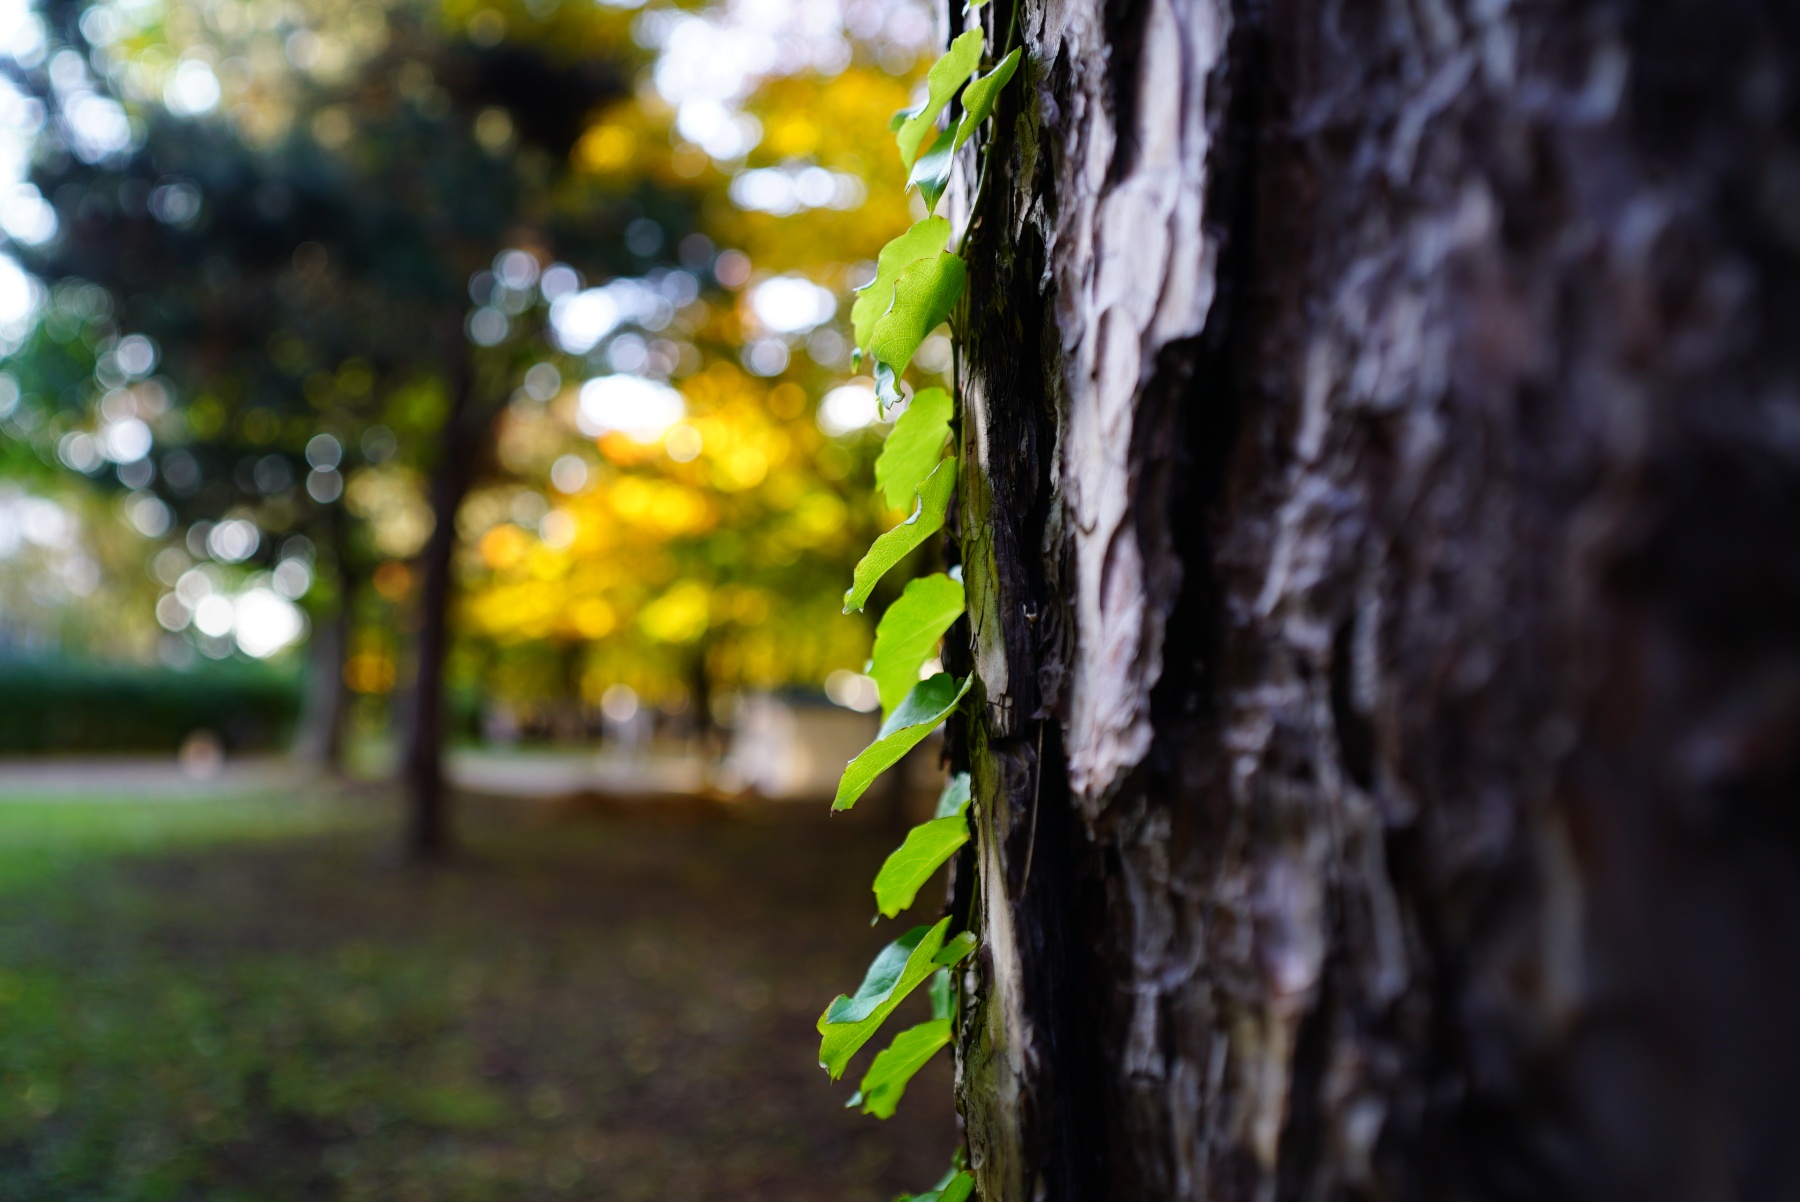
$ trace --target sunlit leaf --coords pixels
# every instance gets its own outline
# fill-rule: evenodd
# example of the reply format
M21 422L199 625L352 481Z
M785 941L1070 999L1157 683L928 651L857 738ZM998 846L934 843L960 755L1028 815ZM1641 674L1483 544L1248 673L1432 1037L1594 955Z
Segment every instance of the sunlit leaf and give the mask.
M946 784L941 794L934 817L943 818L961 814L970 805L972 796L971 779L969 772L962 772L954 775Z
M897 1034L889 1047L877 1054L861 1081L858 1096L862 1103L863 1113L884 1119L892 1116L911 1079L936 1053L951 1041L951 1024L948 1019L934 1019L910 1028Z
M956 130L955 147L960 149L977 127L991 115L999 93L1015 72L1021 59L1022 50L1015 47L989 74L977 76L965 88L961 99L964 110Z
M864 607L873 588L890 569L942 527L955 483L956 457L943 459L917 490L917 501L913 513L902 523L880 535L854 569L852 586L844 595L844 613L859 611Z
M966 816L959 814L921 823L910 831L900 847L890 854L875 878L873 886L880 912L890 919L911 906L919 890L950 857L970 839L969 825Z
M873 961L855 995L835 998L818 1020L817 1029L821 1033L820 1063L834 1081L841 1076L850 1059L872 1036L895 1007L940 966L935 959L944 949L944 936L950 920L947 916L932 927L917 926L882 950Z
M890 369L895 378L902 374L923 340L950 315L964 288L967 274L963 259L945 251L933 257L916 260L901 271L896 281L892 305L871 327L867 347L873 358ZM877 387L884 403L891 404L900 399L891 382L884 388Z
M944 55L930 68L927 78L927 97L904 119L895 135L903 163L910 168L927 133L931 131L944 107L978 67L983 47L983 32L979 29L972 29L954 40Z
M908 504L918 486L938 463L948 434L954 401L943 388L928 388L917 393L890 431L875 465L875 478L890 508L898 509Z
M860 290L852 308L852 326L857 347L867 347L874 325L892 307L895 286L901 272L913 263L945 251L951 234L951 224L946 218L928 217L916 223L903 234L887 243L878 253L876 278Z
M848 764L841 778L832 810L850 809L876 779L926 737L954 710L970 687L972 675L959 682L947 673L939 673L928 680L919 682L882 725L874 742Z
M958 130L946 130L935 139L930 149L916 159L908 178L906 186L918 188L929 212L934 211L950 180L955 150L961 146L960 125Z
M963 584L940 572L908 582L902 595L883 615L877 629L869 671L877 685L884 714L892 711L918 681L921 667L933 656L941 636L965 609Z
M991 115L999 93L1015 72L1020 61L1021 49L1015 49L990 72L972 79L962 93L963 113L954 130L945 132L937 138L932 147L914 163L907 185L919 188L929 210L934 210L948 183L954 154L968 141L978 126Z

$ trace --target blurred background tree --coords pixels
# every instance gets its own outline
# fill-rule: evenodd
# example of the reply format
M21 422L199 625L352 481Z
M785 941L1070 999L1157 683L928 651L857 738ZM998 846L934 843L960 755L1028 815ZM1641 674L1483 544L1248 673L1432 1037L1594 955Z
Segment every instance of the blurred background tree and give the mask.
M837 613L848 569L882 517L865 482L875 445L873 392L850 372L842 301L880 245L912 219L886 156L863 156L867 140L909 98L932 26L913 4L684 10L579 4L316 4L276 8L220 3L51 4L12 70L30 172L2 215L41 226L12 241L41 284L7 362L10 475L124 514L125 540L149 569L94 571L132 584L107 600L139 631L131 646L90 644L64 623L61 647L194 669L209 659L264 658L293 674L302 641L315 663L300 744L327 765L342 766L347 714L400 731L414 851L429 855L444 842L442 748L451 734L530 732L579 739L641 707L706 750L739 692L845 681L836 699L867 708L857 679L870 631ZM446 695L477 698L450 726Z
M0 0L0 755L0 902L12 901L0 964L0 1194L8 1198L882 1198L936 1178L952 1127L946 1083L919 1087L902 1133L849 1115L812 1074L815 1003L866 964L870 933L820 918L856 908L891 840L882 808L824 829L825 805L792 807L780 822L667 822L753 795L807 798L873 731L868 622L838 614L853 561L883 520L868 479L880 432L871 386L848 362L846 294L909 217L889 155L862 155L912 93L935 42L930 13L914 0L609 4L271 0ZM424 882L383 870L371 851L400 827L420 854L446 843L445 782L461 793L456 856ZM565 804L588 790L643 805Z

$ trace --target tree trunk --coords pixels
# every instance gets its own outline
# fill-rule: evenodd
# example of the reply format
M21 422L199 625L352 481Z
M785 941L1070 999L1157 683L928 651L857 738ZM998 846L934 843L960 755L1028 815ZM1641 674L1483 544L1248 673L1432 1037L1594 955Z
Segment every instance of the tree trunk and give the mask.
M416 663L403 768L408 798L407 852L416 860L439 859L449 847L451 836L443 768L443 745L445 736L444 671L449 645L449 618L454 592L454 553L457 542L456 517L477 473L488 416L473 395L474 378L465 365L455 380L451 408L441 432L430 481L433 528L420 558L419 628L416 640Z
M350 698L344 672L350 629L350 613L346 602L314 628L310 641L310 681L294 747L300 759L313 770L334 776L341 775L344 768L344 729Z
M347 518L339 504L333 506L326 520L340 603L327 621L314 628L311 640L311 683L295 744L302 760L317 770L339 778L345 773L346 725L353 696L344 675L354 624L354 605L359 579L350 559Z
M959 862L954 896L983 940L965 980L957 1078L982 1199L1696 1199L1800 1195L1800 431L1800 7L1771 0L1578 4L1019 0L1025 67L1003 100L969 249L960 530L980 705L957 740L976 780L978 839ZM998 46L1015 15L1002 0L977 11Z

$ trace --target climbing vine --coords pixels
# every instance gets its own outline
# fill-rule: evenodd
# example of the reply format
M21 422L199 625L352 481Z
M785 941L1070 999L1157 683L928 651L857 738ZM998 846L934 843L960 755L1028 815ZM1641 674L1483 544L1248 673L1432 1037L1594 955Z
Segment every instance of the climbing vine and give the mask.
M987 46L979 26L959 35L928 72L924 99L895 115L891 126L909 181L925 202L926 216L880 250L875 278L860 291L851 311L857 363L869 358L883 411L903 403L902 380L920 344L939 325L952 320L966 285L966 262L950 246L953 225L935 212L949 183L954 156L992 114L997 98L1021 61L1015 48L982 72ZM836 997L819 1018L820 1064L835 1081L909 994L924 985L931 999L931 1019L901 1031L873 1058L849 1104L881 1119L891 1116L915 1073L951 1041L955 967L976 948L977 938L966 930L950 935L951 917L913 928L878 953L855 994ZM879 621L868 672L877 685L883 718L875 741L846 766L833 803L833 811L850 809L874 782L957 710L973 681L941 672L920 679L944 635L966 607L959 569L911 579ZM909 510L909 517L877 538L854 570L844 612L862 611L877 583L943 527L954 490L958 460L946 451L960 398L940 388L920 389L901 409L875 466L876 482L890 508ZM947 783L933 818L915 827L882 866L873 883L879 913L890 920L910 906L921 886L971 838L969 776L962 772ZM912 1202L965 1202L975 1191L974 1177L958 1162L938 1185ZM976 192L985 184L987 146L983 146ZM960 113L942 120L954 100ZM986 0L972 0L970 14Z

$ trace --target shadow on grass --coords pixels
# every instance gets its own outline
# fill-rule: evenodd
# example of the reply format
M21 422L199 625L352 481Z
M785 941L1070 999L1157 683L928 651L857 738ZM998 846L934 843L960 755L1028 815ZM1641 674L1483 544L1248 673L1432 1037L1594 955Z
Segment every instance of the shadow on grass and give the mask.
M678 822L615 814L527 825L494 806L468 825L462 854L443 868L416 871L387 863L392 826L384 802L313 802L265 797L135 805L97 800L0 803L0 1196L18 1202L342 1199L524 1202L531 1199L884 1199L937 1178L953 1146L947 1064L932 1066L887 1125L841 1109L854 1082L829 1083L816 1065L815 1017L833 994L853 988L873 952L904 925L868 930L868 881L895 839L880 819L759 821L690 815Z

